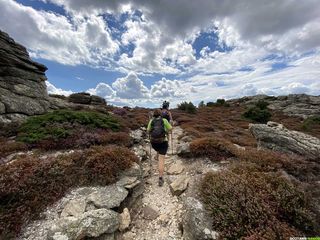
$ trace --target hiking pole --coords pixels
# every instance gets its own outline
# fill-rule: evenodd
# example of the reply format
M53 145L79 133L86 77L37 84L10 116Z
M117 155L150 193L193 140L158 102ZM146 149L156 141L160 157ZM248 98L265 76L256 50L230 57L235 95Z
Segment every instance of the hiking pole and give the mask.
M171 144L172 154L173 156L173 134L171 130Z
M149 161L150 173L150 177L152 173L152 156L151 149L152 151L151 142L151 138L149 134Z

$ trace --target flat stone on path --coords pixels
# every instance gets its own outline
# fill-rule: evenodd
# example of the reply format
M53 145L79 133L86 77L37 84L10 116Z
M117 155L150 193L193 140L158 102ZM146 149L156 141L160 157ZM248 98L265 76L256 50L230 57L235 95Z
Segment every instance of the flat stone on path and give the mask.
M171 175L174 175L182 173L184 170L183 162L180 160L177 161L171 165L169 167L166 172Z
M145 206L143 209L143 217L148 220L152 220L156 219L159 215L159 213L151 207L149 206Z

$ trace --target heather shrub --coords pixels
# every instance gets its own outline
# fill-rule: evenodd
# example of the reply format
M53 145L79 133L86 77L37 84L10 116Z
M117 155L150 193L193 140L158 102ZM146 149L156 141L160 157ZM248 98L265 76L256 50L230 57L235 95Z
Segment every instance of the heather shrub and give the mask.
M303 121L302 126L303 130L308 131L309 131L316 127L320 128L320 115L318 116L313 116L308 118Z
M200 195L213 220L213 228L222 234L222 238L231 239L239 239L245 237L249 239L264 239L275 235L277 239L285 239L291 236L300 236L304 233L314 233L314 224L315 220L309 209L309 203L307 198L302 190L290 183L287 179L273 173L266 173L255 170L254 165L245 166L239 165L230 171L226 171L215 173L208 173L201 182Z
M0 151L0 159L7 156L8 155L15 152L19 151L23 151L27 150L27 148L26 144L19 142L12 141L8 141L5 139L1 139L0 137L0 146L1 144Z
M0 123L0 136L5 137L11 137L17 135L18 130L21 124L22 123L14 122L12 123Z
M206 137L208 138L199 138L192 141L190 145L190 151L192 156L197 157L207 157L211 159L211 160L218 161L231 157L235 156L233 152L235 151L234 145L233 147L231 143L230 143L221 139L219 139L211 137Z
M20 127L17 139L18 140L26 143L33 147L42 147L45 149L51 148L52 149L60 149L78 147L86 147L95 144L101 144L104 142L100 140L103 136L98 135L104 135L108 132L118 132L122 128L118 120L109 115L95 112L64 110L59 110L42 115L31 117Z
M196 113L196 106L191 102L187 103L189 102L183 102L179 104L178 104L177 108L180 110L185 111L188 113L192 113L192 114Z
M112 113L117 115L122 116L126 115L127 112L126 109L122 108L115 108L112 112Z
M270 171L279 171L283 170L297 179L304 182L320 181L320 174L319 176L320 168L320 163L316 161L311 161L307 160L300 156L291 154L290 156L286 154L265 149L263 150L258 150L255 148L248 148L244 151L238 150L233 152L237 158L247 163L251 163L255 164L255 167L261 171L267 172Z
M122 115L117 115L115 116L120 123L124 126L132 130L137 129L141 127L146 127L147 124L149 119L149 115L150 109L139 108L139 109L136 108L128 110L130 109L123 107L123 111L124 109L126 112L126 114Z
M131 144L131 140L129 134L125 132L110 132L106 130L100 129L93 129L89 130L81 127L77 127L77 131L71 135L66 137L67 138L58 139L50 137L46 139L40 141L36 144L34 146L44 150L66 149L75 148L87 148L93 145L103 145L114 144L122 146L127 146L128 148Z
M38 217L41 212L49 205L61 198L70 188L83 186L104 185L115 182L119 173L130 166L137 158L134 153L124 147L112 146L105 147L101 146L96 146L88 149L82 152L78 152L56 158L50 157L46 159L41 159L37 157L27 156L23 156L12 163L0 166L0 238L4 239L19 232L23 224Z

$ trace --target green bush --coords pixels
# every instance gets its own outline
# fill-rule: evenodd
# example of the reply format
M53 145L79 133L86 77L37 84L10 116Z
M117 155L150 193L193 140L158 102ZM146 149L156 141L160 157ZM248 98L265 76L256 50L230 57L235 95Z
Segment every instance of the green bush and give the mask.
M198 105L198 108L202 108L206 106L204 102L205 101L201 101Z
M316 126L320 126L320 115L318 116L313 116L308 118L303 121L302 128L307 131L312 130L312 128Z
M216 102L207 102L206 106L208 107L221 106L230 107L230 104L225 101L225 99L217 99Z
M66 138L72 135L77 132L79 128L84 127L87 129L103 129L113 131L120 131L120 125L116 119L109 115L104 114L95 112L80 111L64 110L59 110L42 115L31 117L19 128L18 140L27 143L31 144L39 142L43 140L52 139L58 140Z
M196 106L191 102L187 103L189 102L183 102L179 104L177 105L179 106L177 106L179 110L186 111L188 113L192 113L192 114L196 113Z
M262 100L259 100L256 104L255 102L255 106L250 107L243 115L245 118L250 119L257 122L262 123L267 123L270 119L272 115L271 114L269 110L267 109L268 103Z
M212 107L216 105L215 104L214 102L207 102L206 106L208 107Z
M269 103L263 100L259 100L255 105L257 105L255 106L261 109L261 110L266 109L268 108L266 107L270 104Z
M244 117L260 123L266 123L270 120L271 116L271 113L266 109L261 109L257 107L252 107L246 111L243 115Z
M225 103L225 99L217 99L216 104L219 105L224 105Z

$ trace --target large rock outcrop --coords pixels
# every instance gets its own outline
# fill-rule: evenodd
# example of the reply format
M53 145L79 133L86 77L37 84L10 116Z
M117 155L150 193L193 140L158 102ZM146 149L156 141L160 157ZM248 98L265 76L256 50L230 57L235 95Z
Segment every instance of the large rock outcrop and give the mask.
M320 115L320 96L314 96L303 94L291 94L287 96L279 96L277 97L264 95L260 95L245 97L238 99L229 100L228 103L233 104L238 104L253 105L260 100L262 100L269 103L268 108L272 110L279 111L283 112L285 115L292 116L300 117L304 119L316 115Z
M4 123L14 121L22 120L28 116L45 113L49 108L48 94L47 93L45 81L46 80L45 71L47 70L46 66L38 63L31 60L25 47L17 43L4 32L0 31L0 122Z
M258 147L266 148L282 152L299 154L304 156L310 159L318 159L320 156L320 139L300 132L294 131L289 130L282 125L274 122L269 122L266 124L250 124L249 129L254 136L258 141Z
M50 110L66 109L83 110L94 110L102 112L107 112L106 103L105 99L95 95L91 95L88 93L83 92L81 93L74 93L67 97L62 95L49 94Z

